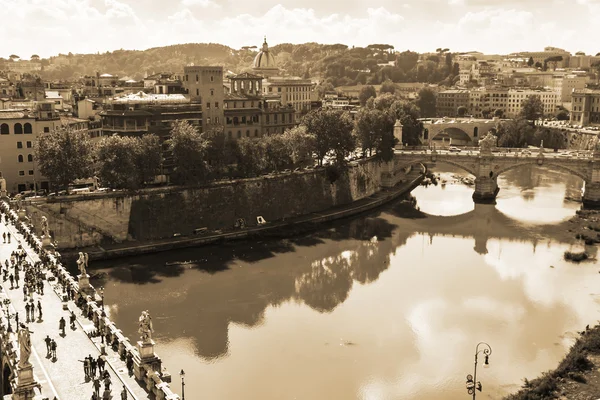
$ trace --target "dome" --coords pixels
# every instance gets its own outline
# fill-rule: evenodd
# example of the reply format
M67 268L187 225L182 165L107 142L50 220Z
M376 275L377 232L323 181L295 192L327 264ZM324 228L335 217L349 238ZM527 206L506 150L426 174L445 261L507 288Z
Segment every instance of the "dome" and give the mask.
M272 69L277 68L276 66L275 59L272 53L268 50L268 45L265 38L262 49L256 56L253 63L253 69Z

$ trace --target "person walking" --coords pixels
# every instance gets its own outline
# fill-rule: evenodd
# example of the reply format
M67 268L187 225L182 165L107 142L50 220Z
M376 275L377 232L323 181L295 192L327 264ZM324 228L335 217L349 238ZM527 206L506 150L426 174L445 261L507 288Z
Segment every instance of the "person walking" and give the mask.
M110 393L110 389L111 381L110 376L106 376L104 380L104 383L105 391L109 391Z
M57 352L56 354L57 344L56 342L53 338L51 341L51 347L52 357L55 361L57 358Z
M91 373L95 378L97 368L97 364L96 359L90 356L90 362Z
M132 375L133 371L133 357L131 353L132 352L128 352L126 356L126 364L128 371L129 375Z
M51 352L51 339L48 334L44 341L46 345L47 351L47 356L49 356Z
M29 303L27 303L25 304L26 316L26 322L29 323L30 319L30 307Z
M31 321L34 322L35 320L35 305L33 299L31 299L31 301L29 305L31 317Z
M83 365L85 377L87 378L90 376L89 365L89 360L86 356L83 361Z
M72 310L69 318L70 320L70 325L72 330L74 330L76 329L75 325L76 317L75 313Z
M65 329L66 322L65 321L64 317L60 317L62 318L59 321L59 328L63 337L66 336Z
M18 327L20 326L19 321L19 313L17 312L16 311L15 316L16 326Z
M3 236L2 234L3 238L3 243L6 243L6 232L3 232Z
M99 355L96 362L97 362L98 371L99 375L103 373L104 371L105 362L103 357L101 356L103 355Z
M121 392L121 400L126 400L128 399L127 390L125 385L123 385L123 388Z
M9 276L10 283L11 285L10 289L14 289L14 277L12 273Z
M11 235L9 231L7 234L8 244L12 243L11 242Z
M42 306L40 300L38 300L37 305L39 317L40 320L42 320Z
M94 391L95 395L99 397L100 395L100 389L101 385L100 378L94 378L93 387L94 387Z

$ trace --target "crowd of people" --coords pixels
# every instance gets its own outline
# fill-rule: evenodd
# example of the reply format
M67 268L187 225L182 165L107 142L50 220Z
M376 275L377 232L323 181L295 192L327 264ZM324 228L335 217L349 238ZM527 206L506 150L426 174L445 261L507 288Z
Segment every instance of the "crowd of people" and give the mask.
M7 228L1 235L3 244L9 244L17 240L17 247L3 263L0 259L0 268L3 282L10 282L10 290L20 289L22 285L25 320L20 319L19 312L23 314L23 310L15 310L14 314L8 314L10 331L10 320L14 319L17 331L24 324L43 322L43 312L42 301L45 285L56 281L55 291L62 300L73 300L82 310L83 316L91 319L92 315L88 307L84 307L86 302L73 285L69 284L67 276L58 273L57 264L42 247L41 243L29 229L18 223L15 217L4 202L0 202L0 220L4 221ZM90 355L83 360L85 380L92 383L92 400L98 400L112 398L110 373L106 370L107 360L101 355L95 358ZM47 335L45 339L47 353L46 357L57 363L57 343L55 339ZM33 261L11 228L15 228L22 237L24 242L39 255L39 261ZM59 336L66 337L66 320L62 315L58 322ZM74 312L70 310L68 318L71 330L75 330L77 318ZM123 400L128 399L128 391L124 385L119 397ZM127 367L131 374L133 364L133 357L126 357ZM104 385L104 391L100 394L101 381ZM5 304L7 311L10 300L5 300ZM98 330L90 336L98 336Z

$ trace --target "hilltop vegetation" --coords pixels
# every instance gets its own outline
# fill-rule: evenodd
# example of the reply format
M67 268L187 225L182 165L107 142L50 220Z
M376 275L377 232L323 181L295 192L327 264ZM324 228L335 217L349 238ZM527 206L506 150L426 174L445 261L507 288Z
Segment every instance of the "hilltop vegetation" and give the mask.
M274 46L270 49L275 56L277 64L289 74L309 78L316 78L334 86L361 84L380 84L388 79L394 82L422 82L451 84L458 79L458 67L448 49L437 49L437 55L431 55L424 59L417 53L411 51L395 52L392 46L384 44L375 44L364 47L349 47L342 44L327 45L315 43L295 44L285 43ZM164 71L179 72L187 65L223 65L225 69L239 73L250 69L259 47L247 47L237 50L223 45L211 43L190 43L148 49L143 51L129 50L119 50L98 54L68 54L41 60L43 67L41 74L44 79L73 80L85 75L92 75L98 72L140 79L146 74Z

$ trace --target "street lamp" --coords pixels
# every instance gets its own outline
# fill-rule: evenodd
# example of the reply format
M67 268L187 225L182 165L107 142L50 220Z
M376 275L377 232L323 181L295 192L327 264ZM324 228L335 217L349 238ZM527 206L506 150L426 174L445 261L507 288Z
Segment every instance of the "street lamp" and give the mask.
M469 395L472 395L473 400L477 399L476 398L476 391L482 391L482 387L481 383L477 379L477 374L478 356L481 352L485 357L484 366L489 366L489 356L492 352L492 349L490 345L484 342L477 343L476 349L474 367L474 375L467 375L466 380L466 387ZM480 351L480 346L484 346Z
M185 390L184 392L185 384L184 380L185 374L185 373L183 369L181 369L180 374L181 378L182 394L182 400L185 400Z
M102 301L101 307L103 316L105 316L104 307L104 288L102 287L101 286L98 290L101 297L101 303Z

